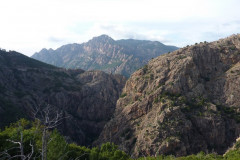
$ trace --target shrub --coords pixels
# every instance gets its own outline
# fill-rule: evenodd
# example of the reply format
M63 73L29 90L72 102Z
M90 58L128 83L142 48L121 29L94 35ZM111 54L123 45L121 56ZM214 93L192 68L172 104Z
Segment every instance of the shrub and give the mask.
M230 50L235 50L236 48L236 46L234 45L232 45L230 46L229 47Z
M120 96L120 98L125 98L123 97L127 96L127 93L122 93Z
M144 75L148 70L148 66L146 65L144 65L143 70Z

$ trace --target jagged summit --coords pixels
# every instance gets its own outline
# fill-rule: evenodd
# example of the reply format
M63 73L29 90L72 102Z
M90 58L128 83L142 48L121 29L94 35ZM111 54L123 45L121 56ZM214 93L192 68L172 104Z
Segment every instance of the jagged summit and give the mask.
M86 70L100 70L104 71L108 73L121 74L129 77L131 73L132 73L148 62L152 58L156 57L160 55L177 49L177 47L167 46L163 44L150 41L134 40L118 40L116 41L107 35L101 35L92 39L85 43L79 44L68 44L61 47L57 49L52 51L46 50L35 53L32 57L36 59L44 62L50 64L65 68L80 68Z
M104 35L99 35L101 36L94 37L90 40L88 41L90 42L94 41L95 42L99 42L103 43L110 42L114 42L114 38L113 40L110 36L103 34Z

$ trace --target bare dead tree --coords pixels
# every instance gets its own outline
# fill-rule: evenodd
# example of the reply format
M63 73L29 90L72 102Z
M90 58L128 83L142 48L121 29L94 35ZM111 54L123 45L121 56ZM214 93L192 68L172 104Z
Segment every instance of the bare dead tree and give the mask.
M63 116L63 112L59 110L55 109L57 108L48 104L41 104L32 110L33 118L37 121L36 130L34 136L38 134L40 130L42 137L42 146L40 151L40 155L36 155L36 153L34 158L33 156L35 151L34 150L34 145L31 140L29 144L31 148L31 149L30 153L24 153L24 146L25 148L23 141L23 127L21 123L20 122L18 123L19 127L20 140L19 141L15 140L8 139L6 140L10 142L17 145L2 152L0 152L0 160L21 158L19 159L23 160L27 160L34 159L41 157L42 160L47 160L47 147L50 142L53 141L53 138L50 138L50 131L60 125L63 119L68 118ZM18 150L19 154L13 156L9 154L9 153L14 150Z
M21 160L30 160L32 158L34 151L34 146L30 140L30 142L29 146L31 147L31 152L27 154L24 153L23 135L22 125L19 121L18 125L19 127L18 126L18 131L20 134L20 140L18 141L7 139L6 141L10 142L14 144L16 144L19 146L17 147L13 147L6 150L0 153L0 160L2 159L6 159L7 158L8 160L17 158L21 158ZM12 150L14 149L18 149L20 150L20 154L15 155L13 156L8 153Z
M49 141L50 143L52 139L50 139L49 131L52 129L56 128L59 124L60 125L63 119L68 118L63 116L63 112L58 110L54 107L49 104L45 104L44 106L38 106L34 109L33 114L34 119L41 123L42 125L42 142L41 155L41 159L43 160L47 160L47 148Z

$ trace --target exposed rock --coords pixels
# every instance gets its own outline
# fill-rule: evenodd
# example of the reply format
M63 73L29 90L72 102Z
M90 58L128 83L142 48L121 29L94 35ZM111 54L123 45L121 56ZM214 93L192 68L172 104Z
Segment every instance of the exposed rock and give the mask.
M29 118L31 119L33 109L44 102L53 105L58 109L64 111L65 116L70 118L65 119L59 129L70 140L82 145L91 145L92 141L97 138L106 122L113 116L117 100L125 83L125 77L118 75L110 75L100 71L69 70L57 68L27 57L15 52L8 52L0 51L0 127L2 128L12 122L13 122L22 117Z
M104 71L108 73L121 74L128 77L135 71L141 67L145 64L152 58L154 58L162 54L167 52L176 50L178 47L171 46L167 46L159 42L148 41L128 39L129 40L121 40L115 41L110 37L106 35L102 35L98 37L95 37L91 40L86 43L78 44L71 44L65 45L55 50L49 49L43 49L39 52L34 54L32 57L43 62L57 66L67 68L78 68L86 70L100 70Z
M114 142L127 152L136 157L144 155L171 154L178 156L188 155L202 151L207 152L216 152L222 155L240 134L240 116L239 112L240 106L240 35L233 35L233 36L210 43L207 42L185 47L169 54L165 54L152 60L145 66L134 73L127 82L123 90L123 96L118 100L114 118L107 123L96 144L108 141Z

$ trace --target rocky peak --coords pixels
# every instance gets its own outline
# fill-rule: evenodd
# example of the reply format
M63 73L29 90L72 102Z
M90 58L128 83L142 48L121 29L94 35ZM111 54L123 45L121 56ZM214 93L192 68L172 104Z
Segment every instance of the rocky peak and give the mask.
M107 35L103 35L105 34L98 36L99 37L94 37L90 40L86 43L93 44L113 44L115 42L112 38Z
M42 48L40 52L43 52L44 53L48 51L46 48L43 48L43 50Z
M52 48L46 49L47 48L43 48L39 53L43 54L42 55L50 53L54 51Z
M240 35L238 34L211 43L205 42L185 47L168 54L163 55L151 60L148 64L131 75L124 88L121 98L118 100L114 118L107 123L97 143L111 140L134 156L140 156L163 154L173 154L177 156L187 155L201 151L223 153L230 147L240 133L240 102L239 98L240 92Z

